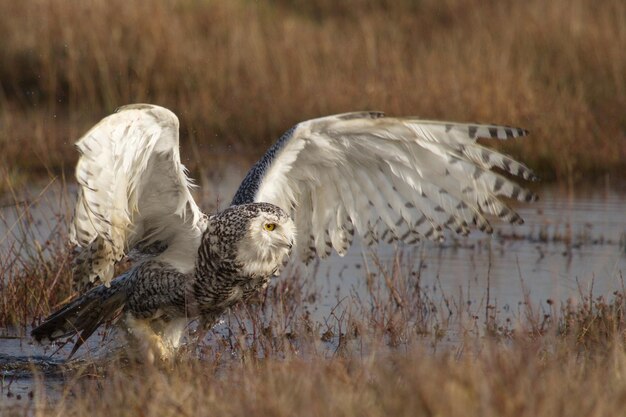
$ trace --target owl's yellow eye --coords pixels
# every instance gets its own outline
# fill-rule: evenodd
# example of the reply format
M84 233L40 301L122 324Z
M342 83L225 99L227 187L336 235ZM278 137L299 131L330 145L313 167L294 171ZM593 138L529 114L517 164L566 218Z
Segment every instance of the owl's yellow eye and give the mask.
M272 231L276 228L276 224L274 223L268 223L264 224L264 229L268 231Z

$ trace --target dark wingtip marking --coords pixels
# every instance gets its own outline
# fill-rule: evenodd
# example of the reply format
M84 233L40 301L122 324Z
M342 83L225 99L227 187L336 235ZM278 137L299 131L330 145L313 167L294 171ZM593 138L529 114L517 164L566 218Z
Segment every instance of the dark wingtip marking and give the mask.
M468 133L470 138L473 139L476 137L476 132L477 134L478 127L473 125L470 125L468 128Z
M495 127L488 127L489 133L492 138L497 138L498 136L498 129Z
M539 198L537 194L530 192L525 196L525 201L528 202L533 202L538 200Z
M504 184L504 180L503 179L498 177L495 182L494 187L494 191L496 192L500 191Z
M508 159L504 159L502 163L504 168L507 172L511 172L511 161Z
M349 120L363 118L368 118L375 119L384 117L384 112L376 111L367 111L363 112L357 112L349 113L342 115L338 116L339 119L344 120Z
M483 162L488 163L490 160L490 154L488 150L486 149L482 149L481 152L481 158Z

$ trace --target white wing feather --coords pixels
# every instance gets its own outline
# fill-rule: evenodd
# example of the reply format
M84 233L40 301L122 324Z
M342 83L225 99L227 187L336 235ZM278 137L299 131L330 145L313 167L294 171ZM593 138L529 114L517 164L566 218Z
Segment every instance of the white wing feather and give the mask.
M295 127L288 138L255 166L241 187L233 203L246 202L246 187L257 181L252 200L272 203L294 213L297 228L299 253L304 260L310 259L316 254L321 257L329 256L332 246L341 256L347 251L355 231L369 244L381 239L388 241L397 240L413 243L421 236L436 240L442 239L442 228L448 228L466 235L472 225L486 232L492 231L486 215L493 215L510 222L522 222L521 218L500 199L506 197L527 201L535 200L536 196L491 169L495 167L525 179L536 179L530 169L511 158L484 147L476 142L478 137L506 139L527 135L525 130L503 126L464 124L418 120L413 118L384 118L380 112L336 115L303 122Z
M144 250L157 242L161 248L167 247L166 253L160 256L168 256L179 269L186 270L193 268L193 256L196 252L204 225L204 217L191 196L190 189L191 184L179 155L179 122L174 113L160 106L138 104L123 107L94 126L76 144L81 155L76 168L79 190L74 219L70 232L71 240L83 249L77 260L75 268L75 279L94 281L98 276L106 285L112 280L114 264L132 249Z

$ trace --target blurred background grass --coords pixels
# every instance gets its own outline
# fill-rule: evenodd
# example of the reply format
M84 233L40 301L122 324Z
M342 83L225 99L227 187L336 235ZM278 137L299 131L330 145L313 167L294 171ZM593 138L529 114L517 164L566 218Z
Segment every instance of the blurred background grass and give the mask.
M513 0L357 0L341 2L330 0L217 1L201 0L171 0L156 2L120 0L95 0L84 2L65 0L0 1L0 172L6 181L24 181L38 176L72 171L77 155L71 144L93 124L119 106L133 102L151 102L171 108L181 119L182 156L196 178L217 164L227 151L247 162L256 159L285 130L298 121L327 114L362 109L383 110L389 114L464 121L491 122L523 126L532 131L528 140L496 145L532 166L544 179L579 181L608 176L621 179L626 171L626 3L621 0L531 0L522 2Z

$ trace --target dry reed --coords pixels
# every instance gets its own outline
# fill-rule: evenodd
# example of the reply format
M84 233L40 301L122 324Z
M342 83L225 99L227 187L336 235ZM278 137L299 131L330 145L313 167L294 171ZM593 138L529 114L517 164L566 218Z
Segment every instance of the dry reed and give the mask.
M196 177L203 177L225 150L234 149L246 161L257 158L280 133L297 121L330 113L361 109L381 109L391 114L521 125L533 131L529 139L505 146L508 151L528 162L546 178L581 180L612 173L618 176L626 172L626 112L626 30L626 6L619 0L596 2L590 0L526 1L431 0L419 1L360 0L353 2L278 0L268 2L177 0L154 2L99 0L78 3L65 0L41 0L25 2L0 1L0 120L1 171L8 177L25 179L51 171L55 173L72 168L76 156L71 143L96 121L124 103L149 101L170 107L181 117L184 154Z
M358 0L353 2L278 0L265 2L177 0L159 2L38 0L26 2L0 1L0 170L3 190L12 190L31 178L53 177L72 168L76 155L70 143L101 117L126 102L154 102L174 109L182 121L183 154L195 177L205 180L229 146L246 162L259 156L274 138L296 121L319 115L365 108L386 110L390 114L517 124L533 130L529 139L506 145L506 150L526 161L545 177L575 181L601 175L626 173L626 79L626 6L619 0L528 1L428 0L424 1ZM582 296L580 304L551 302L549 312L527 307L518 323L502 319L490 305L480 312L444 298L436 302L419 284L419 274L399 260L367 275L369 298L355 299L333 311L324 324L313 322L302 307L316 294L306 292L297 274L273 287L256 302L229 313L223 326L210 333L208 343L187 351L174 368L124 365L115 361L101 369L71 374L58 396L47 398L45 389L37 389L33 400L2 409L3 415L300 415L594 416L621 415L626 407L625 300L621 291L610 301ZM17 248L0 264L0 326L28 326L34 318L46 314L71 293L67 264L71 256L65 237L67 213L58 216L60 227L46 232L48 239L32 238L27 199L23 207L26 227L16 245L44 242L37 247ZM447 335L457 335L451 346Z

